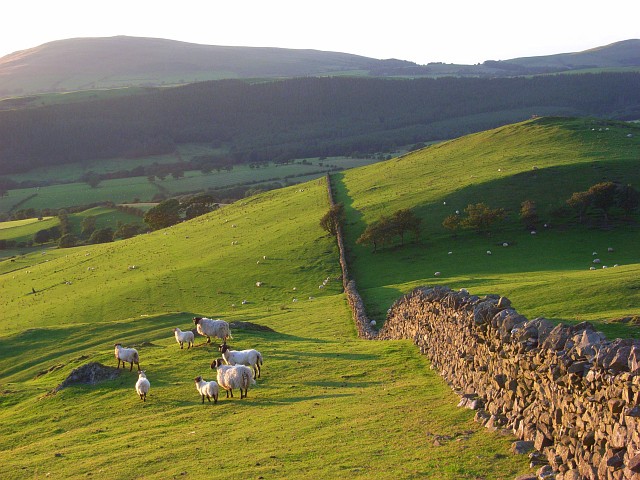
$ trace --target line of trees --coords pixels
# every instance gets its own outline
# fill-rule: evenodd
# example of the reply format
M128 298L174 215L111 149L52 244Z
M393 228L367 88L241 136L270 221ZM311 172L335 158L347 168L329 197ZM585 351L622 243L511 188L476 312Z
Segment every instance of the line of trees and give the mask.
M383 215L376 221L366 227L364 231L356 241L357 244L370 245L375 253L380 246L381 250L385 245L391 243L399 238L401 247L404 243L406 234L411 233L414 237L414 241L418 241L421 231L421 219L415 213L408 209L401 209L389 216Z

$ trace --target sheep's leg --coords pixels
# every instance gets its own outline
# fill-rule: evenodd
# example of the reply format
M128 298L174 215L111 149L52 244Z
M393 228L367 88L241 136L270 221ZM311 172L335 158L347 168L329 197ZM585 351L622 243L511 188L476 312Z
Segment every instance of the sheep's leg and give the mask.
M180 349L183 349L183 342L180 342Z
M202 394L202 404L204 404L204 400L205 396L206 395Z
M209 344L211 343L211 339L208 335L207 339L208 339L206 343Z
M214 398L214 404L217 404L218 399L218 395L215 395Z
M233 396L233 392L231 388L228 392L229 394L230 392L231 398L235 398Z

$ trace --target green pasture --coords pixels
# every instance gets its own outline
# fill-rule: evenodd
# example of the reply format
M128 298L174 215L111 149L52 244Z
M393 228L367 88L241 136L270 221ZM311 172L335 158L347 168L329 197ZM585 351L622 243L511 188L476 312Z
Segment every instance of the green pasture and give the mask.
M432 146L390 161L333 175L337 199L345 204L348 217L345 230L353 264L353 273L371 316L383 321L386 310L397 297L420 285L445 284L455 288L466 288L477 294L495 293L508 296L520 312L532 318L543 316L563 321L590 320L611 335L623 333L638 336L637 329L607 325L607 321L639 313L640 296L636 279L640 268L639 229L635 224L608 230L568 227L556 223L551 211L563 205L572 192L583 190L598 182L612 180L640 187L640 129L634 125L585 119L577 120L546 118L503 127ZM419 244L372 253L371 248L354 244L368 223L402 208L411 208L422 217L423 233ZM509 217L504 226L487 236L464 232L454 236L442 227L443 219L457 210L462 212L468 204L479 202L508 209ZM534 236L523 229L517 217L521 202L527 199L536 201L542 224ZM603 262L598 265L592 263L594 250ZM597 265L598 271L588 270Z
M400 478L510 478L529 471L527 458L510 455L511 437L492 433L473 422L473 412L455 407L458 399L410 342L373 342L358 339L342 290L335 241L319 228L319 219L329 206L324 178L300 185L258 195L173 227L116 243L52 251L50 256L30 255L0 262L0 304L3 332L0 338L0 468L3 478L124 478L131 475L147 478L200 475L203 470L237 478L328 478L338 474L363 479L390 474ZM233 329L233 348L258 348L264 356L263 376L245 400L221 398L217 404L202 404L192 381L196 375L215 378L209 364L218 355L215 345L206 346L198 336L194 350L180 350L172 335L172 327L189 328L194 314L250 322L271 328L273 332ZM124 371L118 379L94 385L73 386L51 394L73 369L92 361L115 366L113 343L137 347L152 387L146 404L134 394L135 372ZM242 454L222 460L221 437L225 444L241 445ZM327 276L330 280L324 289L317 288Z
M39 210L45 208L62 208L108 201L116 203L129 203L136 199L145 202L151 201L156 194L163 194L168 196L229 187L237 185L255 185L258 189L261 183L281 182L283 184L295 184L324 176L330 165L335 165L347 169L369 164L380 161L375 159L355 159L344 157L332 157L322 160L309 158L303 165L302 160L283 165L270 164L266 167L252 169L247 165L237 165L230 171L215 172L204 174L199 171L187 171L182 179L169 176L162 180L148 181L147 177L135 177L102 181L95 189L84 183L70 183L31 188L10 190L6 196L0 198L0 212L10 212L19 203L18 209L33 208ZM42 178L57 180L77 178L85 171L91 170L101 172L99 168L81 167L75 163L52 170L41 169L31 174L10 176L17 180L27 180L37 173ZM114 171L124 167L114 160L103 167ZM175 162L175 156L165 156L163 160L155 156L153 161ZM188 151L195 155L200 147L193 145ZM137 166L135 162L127 166L128 169Z

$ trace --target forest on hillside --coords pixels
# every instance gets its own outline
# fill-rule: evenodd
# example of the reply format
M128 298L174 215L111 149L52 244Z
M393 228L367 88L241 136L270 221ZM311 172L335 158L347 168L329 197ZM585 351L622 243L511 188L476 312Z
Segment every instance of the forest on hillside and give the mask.
M115 157L134 157L173 152L178 144L195 142L227 147L228 154L218 161L228 164L287 160L316 156L348 155L389 151L397 146L450 138L524 119L533 114L591 115L619 119L640 119L640 73L601 73L489 79L483 78L394 79L364 78L304 78L256 83L234 80L203 82L176 88L159 89L151 94L90 101L0 112L0 171L5 174L29 170L36 167Z

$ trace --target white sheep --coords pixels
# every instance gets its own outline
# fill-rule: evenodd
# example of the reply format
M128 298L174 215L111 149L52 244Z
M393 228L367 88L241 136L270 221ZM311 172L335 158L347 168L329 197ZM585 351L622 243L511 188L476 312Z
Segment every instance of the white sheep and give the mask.
M245 365L251 367L253 371L253 379L260 378L261 374L261 366L263 363L263 358L260 352L254 349L240 350L242 351L231 350L225 342L219 348L224 362L228 365Z
M261 287L263 284L263 282L259 281L256 282L256 287Z
M179 344L181 349L183 349L183 344L186 343L188 344L188 349L194 345L194 335L192 331L182 331L177 327L173 329L176 340Z
M437 271L434 273L434 276L440 276L441 274L441 272Z
M595 264L600 264L601 262L602 261L598 258L595 259L591 262Z
M199 334L207 337L207 343L211 343L211 337L215 337L220 338L224 343L228 338L232 338L229 325L226 321L218 319L212 319L204 317L194 317L193 320Z
M124 348L119 342L114 345L115 349L114 351L115 357L118 361L118 367L117 365L118 370L122 361L123 368L126 368L126 362L131 362L130 370L131 372L134 362L137 366L138 371L140 371L139 360L139 355L136 349L132 348Z
M212 397L214 400L214 404L218 402L219 388L217 381L208 381L203 380L202 375L194 378L196 388L202 397L202 404L204 404L205 395L210 403Z
M607 251L609 252L613 252L614 251L613 247L608 247Z
M227 398L229 398L229 393L233 399L233 388L240 388L240 398L247 398L247 393L250 385L255 385L256 381L252 377L250 368L244 365L225 365L224 362L221 358L218 358L211 363L211 368L215 368L218 372L218 384L227 391Z
M486 254L487 252L487 255L492 255L492 252L489 250L487 250Z
M150 387L150 383L146 376L145 372L141 370L138 373L139 377L135 385L135 389L140 398L144 402L146 402L146 396L149 391Z

